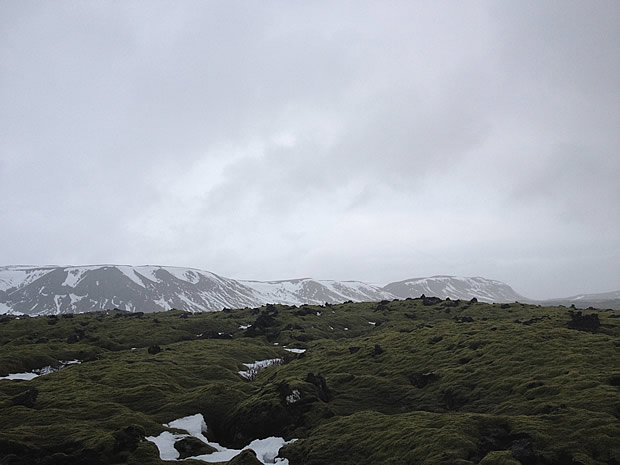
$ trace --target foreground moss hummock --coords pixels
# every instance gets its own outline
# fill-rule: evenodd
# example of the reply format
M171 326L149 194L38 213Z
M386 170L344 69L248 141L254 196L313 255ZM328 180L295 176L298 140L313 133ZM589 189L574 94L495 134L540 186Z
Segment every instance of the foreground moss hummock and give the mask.
M301 438L280 451L293 465L310 464L620 464L619 312L600 310L577 313L563 307L541 307L519 304L499 305L420 298L403 301L298 307L274 306L193 315L179 311L141 315L113 311L54 318L1 318L0 323L0 377L77 359L83 362L28 381L0 380L0 464L126 463L161 464L156 446L143 438L163 432L163 423L201 412L209 425L209 438L235 449L255 439L273 436ZM253 361L282 358L283 362L259 371L249 381L238 373ZM307 348L306 353L288 352L285 348Z

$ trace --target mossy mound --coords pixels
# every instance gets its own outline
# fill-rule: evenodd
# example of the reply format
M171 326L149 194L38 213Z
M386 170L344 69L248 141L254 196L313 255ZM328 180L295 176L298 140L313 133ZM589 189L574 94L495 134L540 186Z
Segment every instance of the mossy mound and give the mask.
M256 455L253 451L249 450L245 450L228 462L229 465L262 465L262 463L257 459Z
M196 438L192 437L188 437L182 439L175 442L174 447L180 454L179 459L184 459L188 457L210 454L217 451L215 448L203 442Z

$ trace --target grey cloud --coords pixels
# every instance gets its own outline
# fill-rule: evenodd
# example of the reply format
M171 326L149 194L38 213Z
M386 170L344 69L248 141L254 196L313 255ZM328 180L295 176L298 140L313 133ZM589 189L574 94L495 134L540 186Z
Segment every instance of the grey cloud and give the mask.
M1 3L0 7L0 209L5 245L0 250L8 263L84 262L158 263L195 266L238 278L272 279L305 276L386 282L416 275L454 273L503 279L532 297L612 290L620 281L618 201L620 122L618 3L546 2L451 4L439 2L339 2L283 3L135 2Z
M529 80L534 79L549 82L561 89L588 93L592 95L617 89L617 81L615 77L620 70L620 60L617 53L617 47L620 42L620 33L617 27L617 20L620 15L620 5L612 0L605 0L587 5L577 0L562 1L552 0L543 2L528 1L518 4L494 4L491 9L496 15L504 37L501 49L502 55L507 63L512 64L507 70L513 74Z

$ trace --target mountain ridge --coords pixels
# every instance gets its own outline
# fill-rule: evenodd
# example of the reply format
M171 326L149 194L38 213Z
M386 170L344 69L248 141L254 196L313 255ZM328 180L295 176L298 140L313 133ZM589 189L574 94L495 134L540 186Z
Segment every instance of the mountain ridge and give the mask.
M199 268L152 265L124 265L103 264L81 266L33 265L12 265L0 267L0 313L38 315L86 312L114 308L135 312L148 312L165 311L174 308L193 312L218 311L227 308L257 307L269 303L289 305L340 303L347 301L375 301L414 298L421 295L464 300L475 298L484 302L508 303L517 301L535 303L548 302L531 300L517 293L506 283L481 277L464 277L444 275L407 279L382 286L354 280L341 281L304 278L265 281L232 279ZM595 299L593 294L553 300L558 305L590 306L594 302L599 306L609 302L620 305L620 300ZM600 295L615 297L617 293L612 292Z

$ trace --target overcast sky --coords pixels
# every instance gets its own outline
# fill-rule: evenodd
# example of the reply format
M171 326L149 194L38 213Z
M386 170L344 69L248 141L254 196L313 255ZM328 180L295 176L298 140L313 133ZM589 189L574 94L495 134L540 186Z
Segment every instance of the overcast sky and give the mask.
M362 280L379 283L438 274L487 277L504 281L526 297L543 298L620 289L620 1L576 1L254 1L0 1L0 264L155 264L199 267L231 278L264 280L303 277Z

